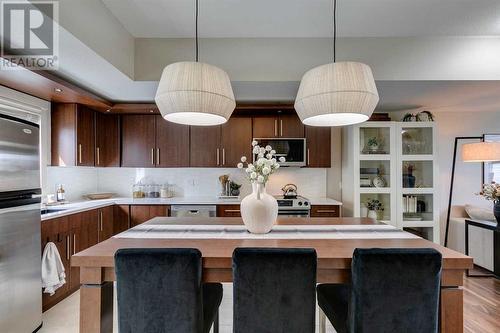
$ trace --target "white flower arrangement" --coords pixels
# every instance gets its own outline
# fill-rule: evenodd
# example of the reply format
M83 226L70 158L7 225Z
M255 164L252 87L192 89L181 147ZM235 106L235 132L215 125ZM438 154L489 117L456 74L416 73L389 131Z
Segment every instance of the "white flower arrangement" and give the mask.
M246 156L241 156L241 162L237 164L237 168L241 169L245 168L245 171L249 179L252 183L256 182L261 184L265 184L269 180L269 176L281 167L274 156L276 153L269 144L265 147L260 147L257 141L252 141L252 153L256 155L256 159L255 164L249 163L248 164ZM279 162L285 162L285 158L280 156ZM246 169L244 164L244 163L246 163Z
M478 194L482 196L487 200L492 201L496 203L500 201L500 184L493 182L490 184L483 184L483 186L482 191Z

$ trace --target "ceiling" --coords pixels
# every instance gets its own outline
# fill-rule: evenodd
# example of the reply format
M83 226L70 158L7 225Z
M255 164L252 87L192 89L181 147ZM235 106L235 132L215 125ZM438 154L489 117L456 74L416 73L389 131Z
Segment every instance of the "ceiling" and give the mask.
M338 35L342 37L387 37L467 35L483 36L500 34L500 1L496 0L337 0ZM332 33L332 0L200 0L199 25L200 36L207 38L239 37L244 38L293 37L330 37ZM139 38L185 38L194 36L194 0L101 0L132 36Z

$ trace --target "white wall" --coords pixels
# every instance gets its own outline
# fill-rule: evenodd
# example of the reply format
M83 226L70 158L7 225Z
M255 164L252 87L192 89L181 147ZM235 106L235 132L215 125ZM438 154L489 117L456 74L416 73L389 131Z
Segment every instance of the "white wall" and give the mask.
M408 37L406 38L339 38L337 48L337 61L347 60L364 62L370 65L377 80L500 80L500 62L497 57L500 52L500 37ZM330 38L211 38L200 40L200 61L214 64L226 70L233 81L299 81L304 73L311 68L332 61L332 44ZM173 62L190 60L194 58L194 39L179 38L175 39L156 39L140 38L135 40L135 79L140 81L147 80L158 80L163 67Z
M127 31L119 21L100 0L66 0L59 1L60 19L60 24L68 30L75 36L101 56L111 63L122 72L131 78L134 78L134 38Z
M448 203L453 154L454 139L458 136L479 136L489 133L500 133L500 112L472 112L451 113L453 112L439 113L435 114L437 124L439 149L438 153L440 192L440 208L441 238L444 242L444 236ZM462 205L468 203L487 207L491 207L491 204L475 194L479 192L481 187L481 163L462 163L460 155L460 150L457 153L457 163L454 186L453 201L452 205Z
M341 182L342 178L342 127L333 127L331 133L331 168L327 169L327 197L342 201L342 186Z

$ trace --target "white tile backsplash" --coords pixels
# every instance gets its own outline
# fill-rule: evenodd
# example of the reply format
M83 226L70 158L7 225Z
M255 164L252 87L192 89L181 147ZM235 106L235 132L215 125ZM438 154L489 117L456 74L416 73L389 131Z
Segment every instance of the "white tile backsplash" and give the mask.
M98 168L82 167L47 167L45 187L43 189L43 193L46 194L55 193L57 184L63 184L65 189L66 199L70 201L74 201L81 200L83 195L89 193L97 192L98 188Z
M201 196L215 196L220 192L218 179L220 175L229 174L231 179L242 184L241 195L244 196L251 192L251 186L245 178L244 171L233 168L170 168L166 169L144 168L94 168L72 167L47 167L47 193L53 193L56 185L60 183L65 185L68 200L79 200L83 194L93 192L114 192L119 196L130 197L132 192L132 185L142 179L146 182L152 182L160 184L169 183L176 185L176 196L186 197ZM326 169L282 168L272 175L267 186L268 194L281 194L281 189L285 184L292 183L296 184L300 195L307 197L326 197Z

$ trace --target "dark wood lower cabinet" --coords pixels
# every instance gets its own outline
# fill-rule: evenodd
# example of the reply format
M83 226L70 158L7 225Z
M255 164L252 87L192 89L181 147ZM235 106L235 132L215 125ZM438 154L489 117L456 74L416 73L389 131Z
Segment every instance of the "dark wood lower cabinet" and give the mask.
M166 205L130 205L130 227L134 227L155 217L168 216L170 215L170 206Z
M113 234L115 235L124 231L130 228L130 206L128 205L115 205L114 207L113 205L114 213L113 218L114 230Z
M336 205L312 205L311 207L310 216L313 217L340 217L341 213L340 210L341 210L340 206Z
M217 209L216 214L217 217L241 217L240 206L241 205L217 205Z
M114 210L113 206L110 206L98 209L99 222L98 233L98 242L101 242L113 236L114 232Z
M108 206L62 217L43 221L41 223L41 241L42 253L47 243L52 242L56 245L65 268L66 278L66 284L59 288L53 296L43 293L42 300L43 311L47 310L80 288L80 275L79 268L70 266L71 256L92 246L114 235L116 229L123 228L114 226L114 206ZM118 219L121 224L123 220Z
M42 222L41 231L41 239L42 253L47 243L52 242L55 244L59 253L67 275L67 283L56 290L55 294L51 296L48 294L43 293L42 299L43 307L43 311L48 309L66 297L69 291L70 285L70 256L69 251L71 246L70 242L71 240L69 226L69 221L68 217L62 217Z

